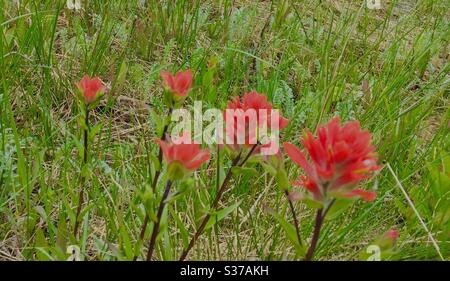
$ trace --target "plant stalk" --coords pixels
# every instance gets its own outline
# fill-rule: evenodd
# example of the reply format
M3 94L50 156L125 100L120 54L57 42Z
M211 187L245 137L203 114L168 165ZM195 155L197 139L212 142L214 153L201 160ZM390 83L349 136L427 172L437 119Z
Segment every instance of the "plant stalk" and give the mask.
M292 201L289 197L289 192L286 188L285 193L286 197L288 201L290 209L293 219L298 241L299 245L302 246L302 242L301 237L299 226L299 222L294 206Z
M323 222L323 214L322 216L323 209L319 209L316 214L315 224L314 229L313 235L310 246L305 257L305 261L311 261L313 257L317 244L320 234L321 227Z
M314 230L313 235L310 246L305 257L305 261L311 261L313 257L318 241L320 235L320 231L324 220L328 212L331 208L334 203L335 203L336 199L334 199L329 202L328 206L324 209L322 208L317 211L316 216Z
M159 228L161 219L164 209L168 195L169 195L170 189L172 185L172 181L168 180L158 209L157 216L157 220L155 223L149 245L149 247L146 260L149 261L151 260L154 250L157 235L159 231Z
M144 240L145 233L149 220L149 215L146 213L142 226L139 238L141 240L137 241L139 242ZM160 170L156 170L158 171L155 171L155 175L152 182L152 190L155 195L157 183L160 175ZM166 137L166 134L170 123L169 123L164 126L163 131L161 138L162 141L165 141ZM162 160L162 152L161 148L159 148L158 161L161 166ZM173 108L174 107L170 107L168 114L168 118L172 114ZM133 262L137 260L138 256L136 253L133 258Z
M89 104L85 103L85 119L84 140L84 149L83 162L81 172L83 173L83 168L87 165L88 159L88 146L89 124ZM75 221L74 231L74 235L76 238L78 230L80 222L79 218L82 208L82 206L84 202L84 186L86 181L86 177L82 174L81 181L81 187L79 195L79 203L77 209Z
M242 151L240 151L236 158L232 162L230 169L229 169L225 178L216 196L216 197L211 206L211 210L215 210L222 196L225 191L230 180L232 175L232 168L236 166L243 166L248 159L256 148L258 144L257 142L251 149L247 155L242 162L238 164L241 157ZM204 230L211 216L211 212L209 212L204 218L200 226L190 241L189 245L183 252L178 261L184 261L198 239Z

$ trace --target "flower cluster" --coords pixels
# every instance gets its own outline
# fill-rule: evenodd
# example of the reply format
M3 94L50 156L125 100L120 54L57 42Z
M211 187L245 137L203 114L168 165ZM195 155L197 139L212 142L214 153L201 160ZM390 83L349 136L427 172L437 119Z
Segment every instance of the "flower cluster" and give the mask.
M183 143L177 144L160 140L157 141L159 145L168 165L169 175L172 179L180 179L184 177L188 172L193 171L197 169L204 163L210 159L210 152L206 149L200 149L200 146L198 144L190 143Z
M86 104L88 104L92 103L97 100L100 95L104 92L105 88L102 81L97 77L90 78L87 74L81 80L80 82L76 84L76 85L82 94L84 98Z
M188 70L179 72L174 75L166 71L162 71L160 74L164 81L166 91L169 93L169 99L170 99L176 102L180 101L187 97L188 93L192 87L193 79L192 71L189 68Z
M283 144L286 153L290 159L304 170L306 175L302 176L292 184L296 186L301 186L307 189L312 195L315 200L325 202L329 196L342 197L360 197L367 201L373 201L376 197L376 193L354 188L361 180L365 179L374 171L378 170L377 161L375 150L371 143L371 134L367 131L361 130L359 122L355 121L348 122L341 127L339 118L334 118L326 125L319 128L317 132L317 137L314 137L311 132L305 133L302 143L309 157L310 161L308 161L303 152L292 144L287 142Z
M237 96L228 102L228 106L224 111L224 120L226 125L225 134L228 139L227 143L230 148L235 151L238 151L243 148L248 148L258 143L267 142L254 151L257 153L263 146L270 146L270 141L260 139L265 136L261 133L264 131L271 130L282 130L288 125L289 121L280 114L279 111L273 110L272 104L268 101L266 96L255 91L244 94L242 100ZM243 119L243 123L239 121ZM271 121L275 120L275 124Z
M338 117L318 128L316 137L309 131L305 132L301 141L303 150L288 142L283 143L285 154L305 172L298 179L292 182L292 186L300 186L306 189L307 198L320 203L313 237L305 259L311 259L317 243L321 226L331 205L339 198L361 198L368 202L376 199L376 193L356 187L360 182L366 179L379 169L375 148L372 144L371 135L367 130L362 130L358 121L350 121L342 125ZM277 133L287 127L289 122L268 100L266 95L252 91L240 97L236 96L230 100L223 112L227 151L231 151L231 166L221 184L213 201L209 206L210 210L202 219L201 223L179 259L184 260L188 255L194 244L210 222L211 214L216 212L223 194L227 189L233 175L232 171L242 169L250 157L273 143L274 139L267 139L267 131ZM159 146L159 155L152 182L152 191L159 202L156 216L150 217L156 212L148 211L143 222L140 239L144 240L148 222L152 220L153 226L146 260L151 260L160 229L160 224L173 184L181 181L211 159L210 150L192 142L189 133L180 137L167 135L167 128L171 125L169 120L165 125L163 135L156 141ZM193 86L193 72L189 69L173 74L163 70L160 74L164 84L164 96L169 107L169 116L175 107L182 106ZM283 155L277 146L276 160L271 162L264 158L257 158L255 162L272 169L289 202L297 234L297 247L302 248L303 242L301 238L299 224L292 201L295 197L290 187ZM94 107L105 91L104 83L97 77L91 78L86 75L76 85L82 95L82 100L85 105L86 126L91 103ZM158 190L157 185L161 174L165 175L166 185L162 193ZM76 219L75 234L76 235L79 215L83 201L83 193L80 193L80 201ZM87 156L89 127L85 126L85 156ZM390 231L385 236L394 241L398 238L398 231ZM134 259L138 258L139 248ZM161 165L166 162L165 170ZM215 155L219 160L221 155ZM180 138L176 142L175 137Z

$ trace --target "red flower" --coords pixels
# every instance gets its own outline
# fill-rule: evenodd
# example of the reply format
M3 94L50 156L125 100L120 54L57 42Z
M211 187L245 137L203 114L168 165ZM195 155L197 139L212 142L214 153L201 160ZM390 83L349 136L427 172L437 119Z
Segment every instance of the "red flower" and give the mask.
M312 193L315 200L324 201L328 194L343 197L360 197L367 201L373 201L376 197L376 193L353 188L362 180L367 178L372 172L379 169L376 163L377 160L374 148L371 143L371 136L369 132L361 130L360 126L358 121L351 121L341 127L339 118L335 118L326 125L319 128L316 139L310 132L306 132L302 143L309 157L310 161L308 161L303 152L295 146L289 143L284 143L283 146L288 157L305 171L306 175L297 180L294 185L302 186Z
M192 72L189 68L188 70L179 72L174 75L166 71L162 71L160 74L163 79L164 79L165 85L171 92L179 97L186 97L188 93L192 86L193 81L193 77Z
M204 162L208 161L210 157L210 152L206 149L200 149L199 144L189 143L185 143L175 144L171 142L166 142L161 140L157 140L163 153L163 155L169 166L173 168L172 170L176 170L175 174L183 176L187 172L195 170L201 166Z
M260 128L266 125L268 129L279 130L285 128L288 124L288 119L282 117L278 111L273 111L273 107L265 95L253 91L245 94L241 103L241 99L238 96L234 97L232 101L228 102L228 105L224 112L224 119L226 123L226 135L232 142L231 147L237 149L241 146L238 142L238 137L242 138L245 146L250 146L256 143L258 136L256 136L255 131L249 128ZM272 119L278 118L278 124L275 125L279 128L273 128ZM244 126L238 126L239 119L245 122ZM227 111L232 114L229 119L227 116ZM256 118L251 119L252 114L249 113L254 112L254 117Z
M385 237L390 239L394 241L396 241L398 239L399 235L400 235L398 230L392 229L390 230L385 233Z
M257 93L256 91L253 91L245 94L244 95L242 102L238 96L234 97L232 101L228 102L228 106L227 109L241 109L245 112L248 110L255 110L258 120L258 124L266 122L268 127L271 128L271 124L270 119L273 107L271 103L267 99L265 95ZM283 116L279 116L279 123L278 125L279 129L284 129L289 123L288 119L281 117ZM260 116L260 110L266 110L267 114L267 118L264 116Z
M362 189L355 189L351 191L343 195L348 198L359 197L368 202L374 201L376 198L376 192L366 191Z
M98 94L102 93L105 89L101 80L97 77L93 77L92 80L88 75L84 75L80 82L76 84L78 88L82 93L86 103L90 103L94 102L97 98Z

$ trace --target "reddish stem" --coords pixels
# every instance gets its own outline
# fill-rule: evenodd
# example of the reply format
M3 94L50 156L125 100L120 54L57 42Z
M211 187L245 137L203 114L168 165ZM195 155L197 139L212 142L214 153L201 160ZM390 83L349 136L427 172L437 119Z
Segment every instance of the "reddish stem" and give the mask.
M292 200L289 197L289 192L286 188L285 193L286 197L288 201L290 209L294 222L294 224L296 232L299 245L302 245L301 234L300 235L299 223Z
M149 220L149 215L146 213L139 237L139 242L144 240L145 233ZM160 174L160 170L157 170L153 179L152 184L152 189L153 193L155 193L157 184ZM165 124L161 138L162 142L166 139L166 135L169 125L170 124ZM159 148L158 161L161 166L162 160L162 152L161 148ZM168 112L168 116L169 118L172 113L173 107L171 107ZM136 253L133 258L133 262L137 260L138 256Z
M158 209L157 216L157 221L156 221L153 229L148 251L146 260L149 261L151 260L153 254L156 241L156 238L159 231L160 223L161 219L166 203L167 198L169 194L172 183L172 181L168 180Z
M257 142L251 149L247 155L242 162L238 164L240 160L242 151L238 155L233 161L230 168L227 173L225 178L214 201L211 206L211 211L216 209L221 198L223 194L227 187L232 175L232 168L236 166L243 166L250 157L253 152L256 148L258 144ZM208 213L204 218L200 226L192 238L187 248L185 249L180 257L179 261L184 261L198 239L204 230L210 217L211 217L211 213Z

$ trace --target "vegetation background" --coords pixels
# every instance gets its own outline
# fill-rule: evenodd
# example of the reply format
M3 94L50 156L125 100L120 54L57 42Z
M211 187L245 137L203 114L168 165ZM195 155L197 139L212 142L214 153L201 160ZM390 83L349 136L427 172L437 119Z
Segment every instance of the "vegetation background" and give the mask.
M281 137L297 144L303 130L312 129L339 114L343 120L359 119L363 127L371 131L384 167L376 178L366 184L378 190L378 199L371 203L359 202L336 214L325 225L315 257L321 260L355 260L376 239L392 228L400 231L396 252L388 258L398 260L450 259L450 199L449 78L450 2L438 0L381 0L381 10L369 10L363 0L284 0L262 1L228 0L203 1L195 0L160 1L152 0L81 0L81 9L68 9L65 0L0 0L0 260L30 260L67 259L67 245L79 244L83 260L123 260L132 258L145 212L143 203L151 180L153 161L158 149L154 142L158 131L156 117L164 114L159 71L192 68L195 76L195 87L186 103L201 99L206 107L223 108L231 97L254 89L265 94L292 121ZM221 204L227 214L203 235L188 258L193 260L293 260L298 256L281 224L267 210L272 209L290 222L286 201L272 177L256 165L256 173L250 172L237 178ZM156 254L157 259L176 260L214 194L216 183L214 166L207 166L179 187L165 217ZM82 144L75 83L86 73L100 76L109 88L107 96L91 116L91 123L100 124L92 145L92 175L88 185L90 202L84 207L81 241L71 236L78 197ZM312 230L313 212L301 203L297 203L302 232L309 236ZM293 180L300 171L289 163L289 175ZM424 223L420 222L412 206L416 208ZM438 242L432 245L430 236Z

